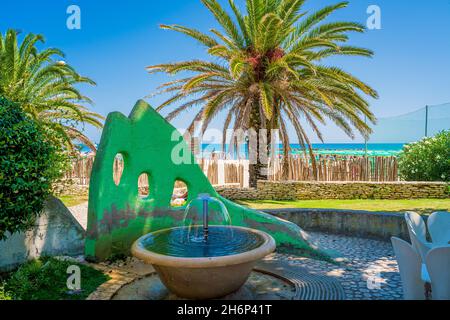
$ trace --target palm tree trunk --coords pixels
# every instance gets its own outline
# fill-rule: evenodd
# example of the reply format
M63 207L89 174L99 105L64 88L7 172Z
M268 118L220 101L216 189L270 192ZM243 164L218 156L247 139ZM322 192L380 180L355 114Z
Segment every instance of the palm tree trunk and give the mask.
M268 144L264 143L260 138L260 131L262 128L260 106L259 108L259 103L255 103L250 118L249 128L253 130L253 136L250 136L249 147L249 158L250 162L249 167L249 184L251 188L257 188L257 180L268 180L267 171L267 163L263 163L262 158L260 152L268 152ZM256 140L256 143L252 143L252 139Z

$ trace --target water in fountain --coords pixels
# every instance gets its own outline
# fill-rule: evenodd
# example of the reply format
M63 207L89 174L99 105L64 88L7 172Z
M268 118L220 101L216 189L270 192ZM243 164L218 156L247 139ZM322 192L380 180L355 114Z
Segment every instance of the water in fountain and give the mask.
M186 234L184 238L188 242L199 242L208 243L210 230L210 226L220 226L231 227L231 219L227 209L223 203L216 198L212 197L208 194L202 194L190 202L186 209L183 221L183 227L185 227ZM230 228L226 228L223 235L225 237L227 233L230 241L233 237L233 230Z
M203 194L190 202L185 211L185 215L181 226L166 231L161 233L157 233L147 238L144 243L145 248L153 252L169 256L191 258L219 257L243 253L259 247L263 242L262 238L256 234L241 229L233 228L231 224L231 219L227 209L223 203L217 199L206 194Z

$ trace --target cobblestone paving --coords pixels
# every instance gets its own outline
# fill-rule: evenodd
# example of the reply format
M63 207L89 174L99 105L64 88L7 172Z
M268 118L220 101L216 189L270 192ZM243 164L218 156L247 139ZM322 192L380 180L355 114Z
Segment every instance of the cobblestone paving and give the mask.
M305 267L312 273L316 273L334 277L340 282L343 287L348 300L402 300L403 294L400 276L391 244L387 242L320 233L309 232L311 239L309 240L324 249L341 253L340 257L343 261L338 265L334 265L326 262L305 258L282 255L277 255L277 258L287 261L288 263Z
M343 288L347 300L401 300L403 296L400 276L390 243L379 241L318 233L309 233L313 242L325 249L340 252L342 262L338 265L312 259L281 254L273 254L265 259L270 260L275 260L287 263L291 265L306 268L309 273L328 276L337 280ZM102 269L113 278L100 287L87 299L100 300L110 300L120 288L153 272L152 268L139 262L132 258L128 262L110 265L106 264L96 265L97 268Z
M336 278L343 287L348 300L397 300L402 299L403 295L400 276L391 243L387 242L313 232L308 232L311 241L324 249L339 253L340 260L344 260L338 266L325 262L306 258L277 254L269 258L277 259L307 268L309 272L328 276ZM87 203L70 209L79 222L86 228L87 212ZM109 290L99 290L100 292L107 291L106 295L101 297L111 296L118 283L114 281L105 285ZM119 272L119 286L131 281L130 277L133 272L124 276ZM93 294L94 299L99 297Z

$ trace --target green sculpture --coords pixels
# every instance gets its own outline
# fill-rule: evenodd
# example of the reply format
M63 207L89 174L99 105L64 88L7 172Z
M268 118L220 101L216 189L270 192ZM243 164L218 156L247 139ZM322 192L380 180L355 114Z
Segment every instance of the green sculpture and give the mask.
M157 230L174 227L182 221L184 208L171 208L171 202L175 181L183 181L188 189L188 202L203 192L219 198L226 206L232 219L232 225L245 226L268 232L274 237L279 247L309 251L313 250L305 240L306 234L297 226L291 223L260 212L243 207L219 196L195 161L194 156L189 152L182 154L189 149L176 129L144 101L138 101L129 118L119 113L111 113L107 119L92 172L90 187L88 225L85 249L86 256L89 260L102 261L114 255L129 254L132 243L141 236ZM124 161L124 169L119 186L113 181L113 163L117 154L122 154ZM138 177L145 173L149 178L149 196L143 199L139 196ZM187 163L175 163L172 158L174 152L179 154ZM173 142L174 137L180 139Z

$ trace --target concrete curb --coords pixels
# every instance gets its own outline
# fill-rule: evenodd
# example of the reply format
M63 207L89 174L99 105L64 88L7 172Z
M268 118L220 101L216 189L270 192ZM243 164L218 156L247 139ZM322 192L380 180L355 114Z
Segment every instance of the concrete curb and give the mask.
M306 231L315 231L350 236L379 240L390 241L391 236L398 237L405 240L409 240L407 227L403 213L381 212L374 212L347 210L327 209L294 209L270 209L262 211L292 222L300 226Z

